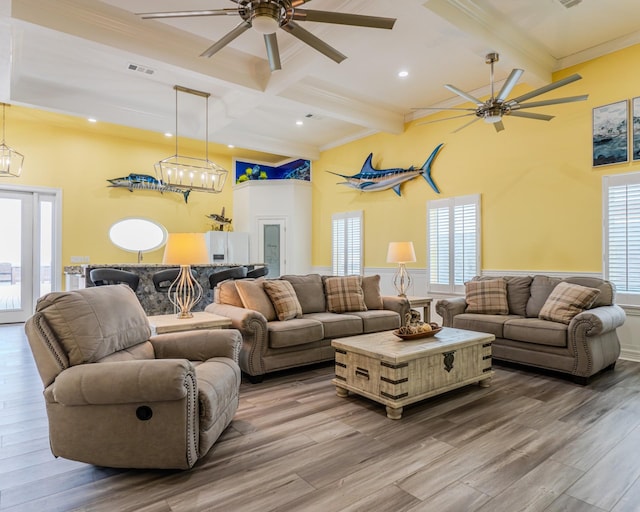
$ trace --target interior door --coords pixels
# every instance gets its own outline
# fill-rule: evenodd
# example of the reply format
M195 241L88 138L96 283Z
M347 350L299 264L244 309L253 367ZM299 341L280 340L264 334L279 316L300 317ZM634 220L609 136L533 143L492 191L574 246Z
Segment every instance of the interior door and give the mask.
M284 218L264 218L258 219L259 247L259 261L268 265L269 271L267 275L268 278L276 278L282 275L286 274L286 256L285 243L286 223Z
M41 191L24 187L16 187L2 186L0 190L0 218L8 220L0 223L0 323L24 322L33 312L37 298L50 291L59 289L60 276L57 270L60 259L59 234L59 217L60 197L59 193Z

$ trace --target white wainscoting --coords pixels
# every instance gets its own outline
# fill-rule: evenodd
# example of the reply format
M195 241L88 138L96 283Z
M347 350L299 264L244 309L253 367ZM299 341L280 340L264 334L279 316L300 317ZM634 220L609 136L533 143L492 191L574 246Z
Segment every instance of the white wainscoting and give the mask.
M626 311L627 319L624 325L617 330L621 345L621 358L628 360L640 362L640 307L618 304ZM438 299L450 297L453 295L437 294L427 294L427 269L408 269L412 279L407 295L414 296L429 296L434 298L431 308L431 317L433 321L441 323L442 319L435 311L435 303ZM579 273L547 271L508 271L484 270L481 275L492 276L515 275L534 275L539 274L562 278L579 275L579 276L602 278L601 273ZM393 285L393 279L396 269L387 267L366 267L363 275L372 275L379 274L381 278L381 294L386 295L396 295L397 293ZM312 272L327 275L331 275L331 267L314 267Z

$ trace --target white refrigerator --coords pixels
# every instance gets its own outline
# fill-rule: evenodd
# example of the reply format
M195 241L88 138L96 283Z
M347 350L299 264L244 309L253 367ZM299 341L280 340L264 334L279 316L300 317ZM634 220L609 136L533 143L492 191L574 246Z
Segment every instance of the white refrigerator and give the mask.
M204 234L207 242L209 261L210 263L223 264L234 264L245 265L250 263L249 252L249 234L244 232L224 231L209 231Z

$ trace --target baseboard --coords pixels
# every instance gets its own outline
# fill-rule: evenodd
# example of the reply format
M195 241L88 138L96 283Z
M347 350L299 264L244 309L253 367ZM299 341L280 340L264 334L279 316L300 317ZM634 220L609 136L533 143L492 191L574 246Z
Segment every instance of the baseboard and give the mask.
M636 362L640 362L640 350L632 349L622 349L619 358L622 359L631 361Z

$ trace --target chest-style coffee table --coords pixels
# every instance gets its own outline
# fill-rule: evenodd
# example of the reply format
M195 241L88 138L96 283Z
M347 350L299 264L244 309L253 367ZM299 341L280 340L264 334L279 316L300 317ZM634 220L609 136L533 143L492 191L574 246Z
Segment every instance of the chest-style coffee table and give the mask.
M494 374L491 364L491 346L495 337L490 334L451 328L444 328L433 337L409 341L403 341L389 331L342 338L332 340L336 360L334 385L338 396L345 397L351 391L385 405L388 418L400 420L404 406L475 382L486 388Z

